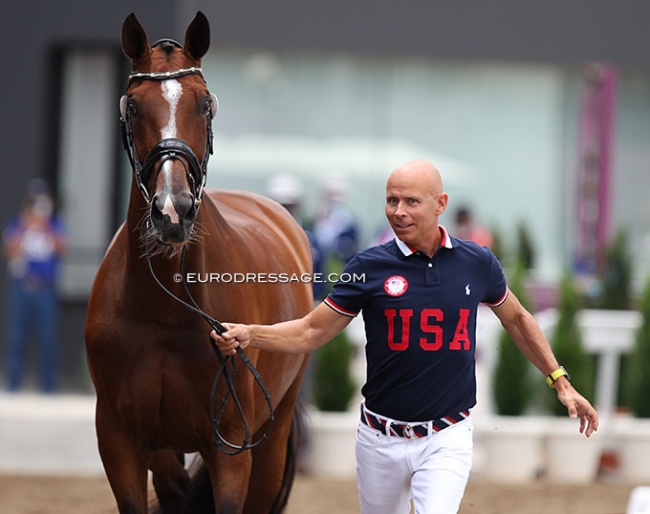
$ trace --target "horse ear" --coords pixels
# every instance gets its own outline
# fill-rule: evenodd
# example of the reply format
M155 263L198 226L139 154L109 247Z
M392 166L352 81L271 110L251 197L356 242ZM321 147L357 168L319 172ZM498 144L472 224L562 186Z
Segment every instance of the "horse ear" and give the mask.
M131 13L125 20L122 27L122 45L124 53L134 62L140 62L150 53L150 49L147 34L144 28L137 19L134 13Z
M210 30L209 23L203 12L198 11L195 17L187 28L184 43L184 51L188 57L197 62L207 53L210 43Z

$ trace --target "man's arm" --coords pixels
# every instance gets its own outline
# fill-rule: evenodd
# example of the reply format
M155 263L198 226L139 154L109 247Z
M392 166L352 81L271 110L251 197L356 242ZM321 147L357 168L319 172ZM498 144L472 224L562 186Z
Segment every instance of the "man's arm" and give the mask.
M308 353L325 344L344 329L353 318L338 313L322 302L307 315L302 318L278 323L271 325L250 325L223 323L228 330L220 336L213 330L210 335L216 342L223 355L227 356L235 354L238 346L244 349L249 347L286 353Z
M558 369L559 365L543 332L534 318L521 304L514 294L510 291L506 300L500 305L492 308L511 338L526 357L546 376ZM575 418L580 417L580 432L589 437L598 427L598 416L595 410L588 401L577 392L566 377L562 375L553 385L557 392L559 401L567 407L570 417Z

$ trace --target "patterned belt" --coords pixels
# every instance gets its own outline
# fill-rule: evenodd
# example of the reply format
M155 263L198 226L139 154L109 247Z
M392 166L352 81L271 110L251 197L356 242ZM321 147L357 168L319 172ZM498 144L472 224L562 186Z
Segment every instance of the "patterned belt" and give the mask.
M421 438L440 431L465 419L469 416L469 411L467 410L430 421L423 422L407 423L396 421L371 412L362 404L361 407L361 421L368 426L385 434L412 439Z

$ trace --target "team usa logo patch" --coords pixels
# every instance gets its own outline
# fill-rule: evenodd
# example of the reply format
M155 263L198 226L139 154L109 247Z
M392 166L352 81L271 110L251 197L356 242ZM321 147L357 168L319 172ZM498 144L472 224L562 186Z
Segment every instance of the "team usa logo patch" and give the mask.
M405 277L399 275L395 275L390 277L386 280L384 284L384 288L387 294L394 297L401 296L407 291L408 287L408 282Z

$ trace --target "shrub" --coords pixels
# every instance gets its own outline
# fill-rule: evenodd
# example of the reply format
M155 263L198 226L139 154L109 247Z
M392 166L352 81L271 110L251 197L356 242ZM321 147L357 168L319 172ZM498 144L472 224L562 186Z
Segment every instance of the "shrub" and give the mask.
M624 377L625 384L629 399L629 406L637 416L646 418L650 417L650 279L647 280L639 306L642 317L642 322L636 334L635 345L626 366L626 373Z
M629 308L632 271L631 259L628 250L628 235L626 230L620 229L613 241L607 246L606 251L605 266L601 275L602 289L602 300L598 307L603 309L624 310Z
M351 374L350 365L354 349L345 331L343 331L326 344L317 350L315 357L315 366L313 378L313 397L314 403L319 410L326 411L336 411L343 412L347 410L350 402L357 388Z
M582 307L582 299L576 284L571 274L565 272L560 285L560 292L558 308L558 321L551 337L550 344L559 363L565 367L570 375L572 383L576 389L589 400L593 400L595 384L595 366L594 357L588 354L585 350L579 325L576 317ZM557 397L554 393L551 397L550 409L552 413L558 416L565 416L567 412L566 407L557 401Z
M522 222L518 225L517 232L517 259L521 264L525 270L529 270L534 267L536 258L535 252L529 232L526 225Z
M532 386L530 372L530 363L512 340L506 331L502 330L499 338L497 360L494 372L493 384L493 392L497 414L502 415L522 415L529 405L532 398ZM517 263L508 286L525 308L529 303L523 287L523 278L524 270L522 264Z

